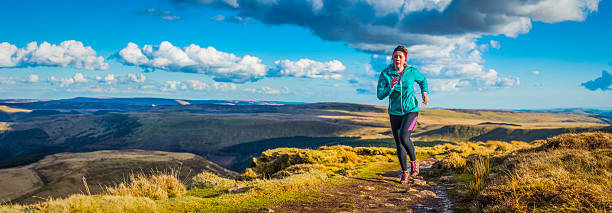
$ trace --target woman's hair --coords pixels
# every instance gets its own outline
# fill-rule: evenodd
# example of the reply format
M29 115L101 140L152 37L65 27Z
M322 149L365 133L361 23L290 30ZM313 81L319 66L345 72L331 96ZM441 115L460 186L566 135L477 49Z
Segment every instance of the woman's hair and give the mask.
M393 52L398 51L400 51L406 54L406 56L408 52L407 50L404 46L400 45L398 45L394 50Z
M407 62L407 50L404 46L400 45L398 45L394 50L393 52L398 51L402 52L403 54L404 52L405 59Z

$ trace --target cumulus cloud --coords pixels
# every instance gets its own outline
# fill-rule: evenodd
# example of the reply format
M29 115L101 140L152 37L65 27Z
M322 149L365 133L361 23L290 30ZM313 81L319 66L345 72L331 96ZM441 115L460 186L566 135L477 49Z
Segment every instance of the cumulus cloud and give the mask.
M27 82L34 83L39 82L39 76L35 74L30 74L32 75L29 75Z
M142 83L146 81L146 76L143 74L142 73L136 74L129 73L128 75L127 73L127 78L132 81L138 83Z
M355 47L369 51L372 47L377 51L390 51L383 45L394 45L400 43L405 43L411 46L417 44L437 44L450 42L457 37L475 38L481 35L500 35L515 36L530 30L532 20L553 23L564 21L583 21L587 14L598 9L599 0L569 0L565 1L545 0L523 1L519 0L499 1L449 0L430 0L408 1L378 0L340 1L322 0L259 0L239 1L217 0L198 1L190 0L175 0L175 2L203 5L223 9L229 9L237 12L240 17L251 17L267 24L292 24L311 29L317 35L327 40L338 40L345 41Z
M218 21L226 21L228 22L239 23L247 24L253 19L248 17L244 17L233 15L235 16L230 16L220 15L220 14L210 18L211 20Z
M540 71L536 70L534 70L530 72L534 75L539 75L540 73Z
M89 81L88 80L84 78L83 74L81 73L77 73L71 78L73 78L75 82L85 83Z
M52 85L57 85L60 87L67 87L75 83L74 79L72 78L56 78L55 76L51 76L48 80L51 84Z
M161 90L164 91L174 91L179 89L184 90L188 89L202 91L202 90L211 91L213 90L218 91L232 91L237 89L237 85L233 83L221 82L217 82L207 83L197 80L187 80L186 82L178 81L167 81L162 85Z
M500 43L498 41L492 40L490 42L490 46L495 49L500 49L501 47Z
M580 85L584 86L587 89L593 91L599 89L603 91L610 90L612 90L611 85L612 87L612 74L604 70L602 72L602 76L590 81L585 82Z
M346 69L342 62L335 60L324 62L315 61L310 59L301 59L297 61L281 60L275 62L275 66L271 69L262 63L261 59L254 56L247 55L239 57L231 53L222 52L217 50L213 47L202 48L198 45L192 44L184 48L180 48L173 45L169 42L165 41L158 46L145 45L141 48L136 44L131 42L116 55L122 64L142 67L146 70L153 70L157 69L174 72L199 73L212 76L214 81L221 82L244 83L250 81L256 81L265 77L281 77L285 76L290 77L332 79L340 79L344 70Z
M8 84L13 85L17 84L20 80L16 78L12 77L8 77L0 76L0 84Z
M273 76L283 76L298 77L311 78L334 79L340 79L342 76L342 72L346 70L346 67L341 62L337 60L333 60L328 62L321 62L315 61L308 59L301 59L297 61L284 60L274 61L276 67L271 74Z
M187 81L191 88L191 89L196 90L205 90L210 88L211 87L207 84L198 80L189 80Z
M273 95L281 94L285 94L289 93L289 88L285 87L284 87L280 89L276 89L269 87L265 86L263 86L259 88L247 88L243 89L243 91L255 93Z
M214 81L242 83L249 81L255 81L264 77L267 72L267 66L261 63L261 59L253 56L247 55L240 57L233 54L219 51L212 47L202 48L198 45L192 44L182 49L171 44L170 42L164 41L158 46L145 45L141 48L134 43L130 43L117 54L121 62L127 65L132 65L154 70L157 69L174 72L199 73L206 74L214 77Z
M37 42L29 42L26 47L20 48L7 42L0 43L0 68L10 68L33 67L40 66L63 67L71 67L92 70L105 70L109 68L109 64L105 62L103 57L96 55L96 51L89 46L84 46L82 42L73 40L62 41L59 45L43 42L39 46Z
M487 88L505 88L520 85L520 77L500 76L496 70L492 69L487 69L482 65L476 62L483 61L480 50L474 50L469 54L470 60L462 60L454 55L453 51L461 48L459 47L450 47L443 49L432 49L431 52L426 51L427 54L418 56L414 54L411 58L409 49L409 64L415 66L419 72L426 74L430 92L439 92L458 91L463 89L470 88L482 89ZM375 93L378 78L381 71L392 63L390 55L380 55L374 54L370 59L369 63L365 65L363 73L358 74L354 74L349 78L349 82L357 87L357 93L362 94L371 94ZM425 48L417 46L412 48ZM422 61L430 61L426 64Z
M179 89L185 89L188 87L180 81L166 81L162 88L160 89L163 91L175 91Z
M167 10L162 10L154 8L148 8L150 9L135 11L136 14L143 15L148 15L158 17L158 18L171 21L178 20L182 19L182 16L176 15L172 13L174 12Z
M497 76L497 72L483 67L484 60L481 55L489 47L497 49L501 45L496 41L491 41L487 44L477 45L479 38L486 35L502 35L513 37L529 32L533 21L552 23L567 21L583 21L588 14L598 10L599 0L532 0L528 1L518 0L494 0L488 1L466 0L424 0L410 1L376 0L339 1L325 0L211 0L203 1L189 0L174 0L174 2L208 6L214 8L235 11L237 16L256 19L266 24L277 25L287 24L300 26L309 29L316 35L325 40L345 42L351 47L368 52L389 55L396 45L401 44L408 46L410 63L415 65L430 78L446 79L450 82L465 82L447 88L453 90L467 83L473 86L505 86L519 84L519 78Z

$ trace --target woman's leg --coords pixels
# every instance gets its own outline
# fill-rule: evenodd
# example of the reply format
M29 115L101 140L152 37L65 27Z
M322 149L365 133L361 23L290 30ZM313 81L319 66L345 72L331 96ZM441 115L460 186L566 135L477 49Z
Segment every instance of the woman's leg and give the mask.
M403 117L399 131L399 141L403 147L407 152L411 162L417 160L416 158L414 146L413 142L410 140L410 136L413 130L416 125L418 116L418 112L410 112L410 113L404 116Z
M403 145L401 144L400 139L400 129L402 125L402 121L405 116L401 116L389 115L390 117L391 128L394 139L396 143L397 152L398 158L402 171L404 172L408 170L407 165L407 154L405 149Z

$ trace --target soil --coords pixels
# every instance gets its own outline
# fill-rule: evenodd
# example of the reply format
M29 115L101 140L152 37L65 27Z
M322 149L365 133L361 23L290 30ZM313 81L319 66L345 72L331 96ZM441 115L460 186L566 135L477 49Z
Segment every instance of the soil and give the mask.
M434 161L422 161L421 166L421 173L425 176L418 176L406 184L399 183L400 170L387 171L378 173L375 177L369 178L349 178L351 183L338 186L325 186L318 189L323 193L316 199L311 201L288 203L259 209L257 212L452 212L451 206L452 202L447 195L445 186L432 181L428 181L428 178L423 170L430 168Z

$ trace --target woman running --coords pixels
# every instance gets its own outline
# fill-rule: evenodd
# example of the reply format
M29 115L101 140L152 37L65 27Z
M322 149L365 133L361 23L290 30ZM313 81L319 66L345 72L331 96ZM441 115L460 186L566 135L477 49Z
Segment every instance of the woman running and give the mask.
M413 143L410 139L410 135L416 124L419 110L413 84L417 82L420 87L422 94L423 103L428 105L428 85L425 76L420 73L417 69L406 64L407 56L407 49L400 45L394 49L392 56L392 63L380 73L377 88L377 97L381 100L389 95L389 106L388 110L393 137L395 139L399 161L402 170L401 183L405 183L408 179L407 160L407 153L410 159L411 167L410 176L413 177L417 176L419 172L419 165L416 157Z

